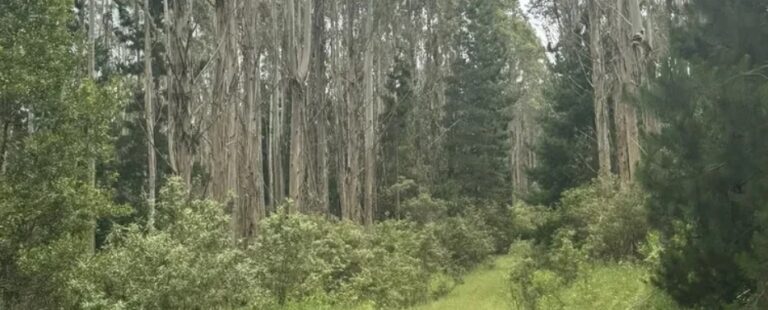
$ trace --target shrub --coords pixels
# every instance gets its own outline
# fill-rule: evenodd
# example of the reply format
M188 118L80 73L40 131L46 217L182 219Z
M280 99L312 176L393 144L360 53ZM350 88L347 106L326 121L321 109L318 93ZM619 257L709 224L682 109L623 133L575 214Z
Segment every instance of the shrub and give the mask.
M422 224L436 221L441 218L445 217L447 213L447 206L446 202L441 200L432 198L428 193L422 193L415 197L407 200L403 203L401 212L404 218Z
M558 218L558 214L549 207L539 206L531 206L521 203L517 203L510 210L510 228L514 233L515 239L527 240L534 239L539 242L548 244L547 240L554 234L554 224Z
M436 225L435 232L439 238L441 243L447 250L450 263L449 270L454 274L460 274L481 263L493 252L493 241L487 229L479 219L470 219L462 217L450 217Z
M430 273L444 271L445 267L445 262L449 254L447 250L438 238L436 233L434 224L429 224L425 226L417 225L416 223L405 221L387 221L375 224L370 239L373 247L381 247L392 253L397 252L402 253L417 259L424 270Z
M597 266L586 273L579 274L579 278L558 290L553 291L540 301L539 308L544 309L650 309L667 310L680 309L668 295L652 286L649 282L650 272L643 267L629 264L613 265Z
M487 230L492 239L494 253L499 254L507 253L512 242L520 236L513 224L513 217L509 206L491 202L487 202L478 207L471 208L469 214L464 216L475 217L485 224Z
M649 230L645 206L645 194L636 187L623 188L614 180L598 180L587 186L567 191L564 195L559 207L562 214L562 225L568 227L574 231L574 242L584 246L593 257L616 260L641 258L639 247L644 242Z
M73 307L87 309L204 309L225 307L232 308L246 308L263 307L268 303L266 295L255 282L256 274L252 262L245 253L232 245L227 218L223 213L221 206L207 201L196 201L186 202L184 191L177 179L161 192L162 203L157 211L163 215L158 223L162 229L145 233L136 226L120 227L110 235L108 247L90 259L81 263L69 282Z
M364 262L361 251L366 248L366 241L362 231L356 226L348 224L333 224L321 218L297 214L291 216L283 208L260 223L258 237L255 244L251 249L255 261L258 265L258 277L263 286L282 304L289 300L301 300L309 296L335 293L347 282L362 270Z
M447 256L434 234L426 233L429 226L403 221L390 221L379 223L367 231L349 223L335 223L320 218L279 212L261 222L257 243L252 249L256 262L259 266L259 280L280 304L302 305L309 301L327 298L339 307L349 304L367 303L376 308L399 308L425 301L429 297L431 275L445 268L439 264Z
M511 268L509 276L510 285L513 302L517 308L528 309L537 309L540 300L558 289L565 281L559 276L557 272L544 268L545 261L541 259L543 257L539 250L529 241L519 241L510 246L510 254L513 258L513 262Z

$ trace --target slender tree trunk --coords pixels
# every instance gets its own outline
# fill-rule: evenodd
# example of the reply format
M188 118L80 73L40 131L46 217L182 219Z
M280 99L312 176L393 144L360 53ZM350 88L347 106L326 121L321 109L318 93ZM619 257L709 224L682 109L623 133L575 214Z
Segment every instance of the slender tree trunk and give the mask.
M96 79L95 58L95 44L96 36L95 32L96 22L96 11L95 0L89 0L88 5L89 22L88 33L88 56L87 67L89 76L94 83ZM96 230L96 221L94 218L91 222L90 227L87 233L87 251L91 254L95 253L96 242L95 238ZM95 154L92 154L88 162L89 180L89 184L95 188L96 186L96 161ZM95 151L91 145L91 153L95 153Z
M164 99L167 110L167 145L168 159L171 169L175 175L179 173L175 151L177 147L175 137L176 139L176 127L174 107L171 97L173 86L172 87L174 73L173 68L175 61L173 60L174 54L172 51L171 38L172 37L171 30L171 13L169 9L168 0L163 0L164 18L164 40L166 71L165 79L166 94Z
M242 197L243 221L240 225L241 229L236 237L251 240L255 235L258 222L266 216L263 173L262 145L261 84L259 62L261 54L257 29L259 24L258 3L254 1L248 1L244 4L243 23L243 36L242 40L244 80L245 101L243 105L245 110L243 122L245 130L242 137L245 141L243 153L240 166L245 168L245 172L240 174L241 178L240 182Z
M155 215L156 187L156 160L154 136L154 109L152 100L153 90L152 57L152 39L150 31L151 16L149 10L149 0L144 0L144 18L145 22L144 29L144 77L145 87L144 91L146 131L147 138L148 166L148 197L147 201L148 205L147 227L150 231L154 229Z
M279 1L274 0L270 2L271 19L271 34L272 42L271 46L272 78L272 91L270 100L269 119L268 163L270 195L269 204L273 210L285 199L284 181L284 163L282 155L283 143L284 110L284 87L281 66L283 59L281 57L282 43L280 29L280 24L281 18L278 6Z
M193 113L197 108L196 104L198 100L193 94L194 64L192 52L188 48L193 29L192 12L192 0L175 0L171 10L166 10L167 37L166 39L169 67L168 75L170 80L169 85L168 103L169 133L169 153L175 173L182 178L187 186L192 186L192 173L193 165L198 148L201 134L199 127L203 120L198 119L193 123ZM168 0L164 0L164 6L168 5Z
M231 222L233 238L239 239L244 229L241 225L246 216L239 199L239 194L237 166L240 139L237 124L238 104L233 100L236 96L238 87L237 78L238 60L236 4L236 0L216 0L216 36L220 46L216 60L213 91L213 99L212 110L214 114L212 130L209 134L213 146L210 150L211 166L213 178L211 181L213 198L221 202L226 202L227 208L231 213Z
M2 135L2 141L0 144L0 176L5 175L6 171L7 160L8 152L8 142L11 136L11 129L10 127L11 121L7 119L3 120Z
M611 175L611 155L609 115L607 97L605 58L603 47L602 36L601 18L603 18L603 13L597 0L591 0L589 7L589 24L590 49L592 64L592 81L594 92L594 102L595 124L597 140L599 168L599 176L607 176Z
M315 0L312 20L312 69L310 73L309 97L311 101L311 117L306 123L315 128L308 133L312 133L312 140L314 160L309 160L310 163L314 163L314 167L308 171L311 175L309 179L311 183L312 211L317 214L328 215L330 211L329 202L328 144L327 121L328 117L326 91L328 85L326 75L326 64L327 58L326 47L325 0Z
M307 212L305 200L306 161L308 157L306 141L306 133L305 115L307 95L306 80L310 66L310 56L312 41L312 11L313 5L312 0L286 0L288 19L286 29L289 33L288 44L289 69L292 75L289 87L291 102L291 139L290 160L289 193L294 202L294 211Z
M374 82L373 78L374 72L373 68L374 44L377 40L373 28L374 19L373 4L373 0L368 0L365 21L365 47L363 57L364 111L365 115L364 120L364 179L363 223L369 226L373 224L374 214L375 194L375 148L376 126L374 116Z
M345 119L344 134L342 145L345 153L342 157L343 162L340 163L341 203L342 218L357 223L362 223L359 194L360 158L360 145L359 140L360 128L356 96L357 90L357 56L355 46L354 23L357 18L357 8L354 0L346 0L347 14L345 18L345 24L348 64L346 75L345 104L343 114Z

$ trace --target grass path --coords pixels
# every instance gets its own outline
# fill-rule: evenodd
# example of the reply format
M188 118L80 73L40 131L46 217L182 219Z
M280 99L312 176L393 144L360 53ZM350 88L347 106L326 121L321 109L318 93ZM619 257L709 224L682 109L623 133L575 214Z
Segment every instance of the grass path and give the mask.
M512 256L502 256L496 258L491 267L482 267L472 272L464 277L464 283L457 286L447 295L428 304L414 308L413 310L463 310L467 309L478 310L490 310L507 309L510 307L508 295L509 287L506 278L512 263Z

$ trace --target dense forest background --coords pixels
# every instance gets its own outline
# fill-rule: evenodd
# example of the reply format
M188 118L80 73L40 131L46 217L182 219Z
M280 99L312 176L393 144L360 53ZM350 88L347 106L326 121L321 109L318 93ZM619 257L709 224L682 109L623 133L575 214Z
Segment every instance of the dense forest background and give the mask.
M768 0L532 0L524 7L515 0L31 0L0 3L0 309L309 309L408 308L443 297L496 254L513 262L505 267L508 307L527 309L761 308L767 306L768 184L768 142L762 137L768 123ZM545 26L536 33L530 24L534 19Z

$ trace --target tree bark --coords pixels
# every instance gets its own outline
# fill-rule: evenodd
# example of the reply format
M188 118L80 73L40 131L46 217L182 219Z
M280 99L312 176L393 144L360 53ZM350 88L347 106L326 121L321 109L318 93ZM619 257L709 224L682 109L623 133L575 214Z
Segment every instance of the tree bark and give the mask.
M374 116L374 82L373 78L374 72L373 68L374 44L377 40L374 31L374 23L373 0L368 0L365 21L365 48L363 56L363 69L364 99L363 103L364 107L364 147L363 151L364 155L364 180L363 223L369 226L373 224L375 203L375 148L376 126Z
M291 103L291 137L290 160L289 193L293 201L294 211L308 212L305 201L306 161L308 156L307 152L305 116L307 93L306 81L309 69L312 43L312 0L287 0L287 22L286 31L288 31L288 64L291 77L289 88ZM300 1L300 5L296 6L296 1Z
M258 222L266 216L263 171L262 144L262 129L261 72L259 66L261 54L257 29L259 25L258 2L253 1L244 2L242 43L244 80L243 86L245 95L243 106L245 111L242 127L246 129L241 136L245 141L239 166L244 167L245 171L240 173L241 199L240 205L243 211L242 222L236 237L250 241L255 235Z
M154 109L152 100L153 90L152 57L152 39L150 31L151 16L149 10L149 0L144 0L144 17L145 22L144 29L144 86L145 115L147 142L147 149L148 177L147 181L148 191L147 205L148 204L147 227L150 231L154 229L155 217L156 185L156 160L154 136Z
M598 151L599 171L599 175L605 177L611 175L611 153L609 115L607 97L605 51L604 53L602 38L602 29L601 20L605 17L597 0L591 0L589 7L589 31L590 49L592 64L592 81L594 93L594 106L596 134Z

